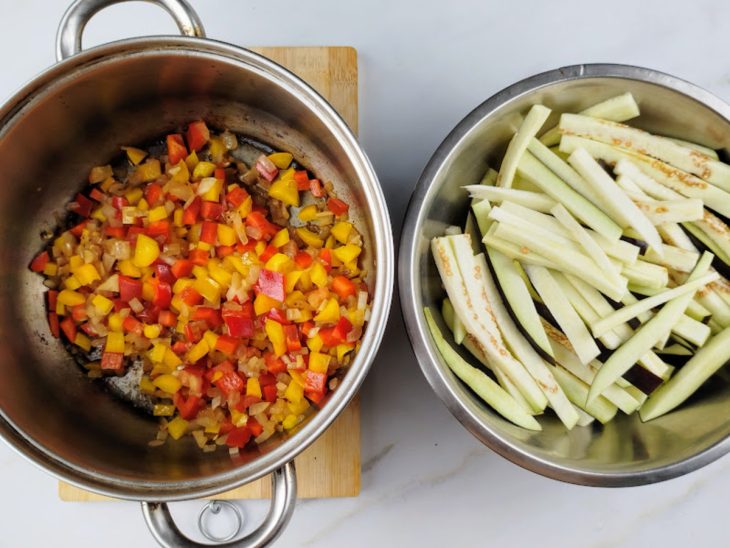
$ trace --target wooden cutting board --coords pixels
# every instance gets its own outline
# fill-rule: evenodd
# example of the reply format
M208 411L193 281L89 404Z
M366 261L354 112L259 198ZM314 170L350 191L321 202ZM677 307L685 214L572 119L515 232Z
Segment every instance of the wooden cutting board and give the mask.
M357 396L327 431L295 460L297 474L298 496L304 498L315 498L357 496L360 491L360 412L359 399ZM306 81L329 101L356 134L358 127L358 83L357 52L351 47L264 47L251 49L286 67ZM270 498L270 477L259 480L215 497L222 499ZM62 500L76 502L114 500L59 482L59 496Z

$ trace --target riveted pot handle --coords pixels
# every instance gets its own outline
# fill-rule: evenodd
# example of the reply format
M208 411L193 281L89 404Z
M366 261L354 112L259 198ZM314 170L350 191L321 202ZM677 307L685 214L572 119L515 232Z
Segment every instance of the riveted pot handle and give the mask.
M191 540L184 535L175 524L168 507L166 503L152 503L142 502L142 511L147 525L156 541L164 548L192 548L210 546L221 546L225 547L250 548L266 546L274 541L284 529L292 515L296 498L296 477L294 463L290 462L272 473L272 498L269 513L259 528L238 540L215 544L202 544Z
M82 51L82 34L87 23L96 13L109 6L131 0L75 0L64 14L59 25L56 38L56 59L60 61ZM195 37L204 37L205 34L202 23L197 14L186 0L142 0L159 6L167 11L172 17L183 35Z

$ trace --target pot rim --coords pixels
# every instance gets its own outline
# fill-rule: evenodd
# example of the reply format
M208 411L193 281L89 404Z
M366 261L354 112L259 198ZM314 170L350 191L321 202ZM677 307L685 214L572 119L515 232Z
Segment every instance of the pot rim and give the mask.
M364 332L363 343L343 380L323 409L315 413L300 430L269 452L229 471L193 480L169 482L141 482L99 473L78 467L54 454L40 443L25 436L0 409L0 437L16 452L55 477L80 488L115 498L139 501L173 501L212 496L258 479L291 461L317 439L340 414L356 394L372 364L383 337L389 314L394 282L394 245L387 205L375 171L353 133L341 117L323 97L304 81L285 68L255 52L224 42L206 38L161 35L120 40L85 50L49 67L23 86L0 107L0 138L4 127L30 102L48 87L72 76L75 71L85 70L101 63L111 63L122 57L156 54L208 55L257 73L298 98L315 114L342 145L354 166L363 187L373 224L373 248L377 263L370 320Z
M463 389L460 381L451 374L431 339L422 310L421 287L418 254L421 227L426 215L424 204L436 190L432 184L442 171L448 169L454 153L461 141L485 119L501 107L518 98L542 88L566 81L610 78L640 81L666 88L690 98L719 114L730 124L730 106L714 94L690 82L656 70L630 65L596 63L566 66L537 74L519 81L501 90L476 107L460 121L436 149L423 171L410 199L401 234L398 263L398 279L400 303L408 335L421 370L432 389L452 414L472 435L501 456L523 468L549 478L579 485L602 487L638 486L666 480L686 474L710 463L730 451L730 434L704 450L676 462L652 468L627 472L590 471L574 466L562 465L537 456L518 447L508 436L502 435L479 418L483 411L473 397L463 398L458 395Z

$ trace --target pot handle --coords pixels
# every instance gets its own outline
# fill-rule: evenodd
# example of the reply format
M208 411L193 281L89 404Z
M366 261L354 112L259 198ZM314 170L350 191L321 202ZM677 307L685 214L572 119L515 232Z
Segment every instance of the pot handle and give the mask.
M63 15L56 36L56 57L59 62L81 51L82 47L82 34L87 23L96 13L109 6L119 3L126 2L131 0L75 0ZM186 0L142 0L161 7L171 15L183 35L194 37L206 37L201 20L195 11Z
M204 544L198 543L186 537L177 527L166 503L154 503L142 502L142 511L147 525L156 541L164 548L195 548L209 546L215 546L245 548L261 547L272 543L282 532L292 515L296 498L296 480L295 467L293 461L272 472L272 497L270 509L264 521L259 528L240 539L216 544Z

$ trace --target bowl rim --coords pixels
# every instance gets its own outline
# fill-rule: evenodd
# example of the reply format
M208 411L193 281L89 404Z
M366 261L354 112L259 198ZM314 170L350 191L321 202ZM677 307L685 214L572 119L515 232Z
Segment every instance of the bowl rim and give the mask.
M481 121L506 104L533 91L566 81L613 78L640 81L669 89L696 101L720 115L730 126L730 105L708 91L690 82L656 70L631 65L595 63L572 65L546 71L521 80L501 90L480 104L464 117L444 139L433 154L423 171L410 198L402 229L399 248L398 269L399 296L405 325L413 350L422 372L432 389L456 419L473 435L496 453L523 468L549 478L579 485L599 487L620 487L644 485L666 480L686 474L707 465L730 451L730 434L700 452L672 463L635 471L617 472L591 471L550 461L522 449L480 419L483 409L449 370L432 340L423 314L420 287L418 252L420 232L425 215L424 202L434 191L432 183L448 166L451 155L461 142Z
M0 408L0 439L16 452L51 475L70 484L102 495L129 500L157 502L183 500L215 495L261 478L291 461L317 439L334 421L355 396L374 361L384 335L390 311L395 273L394 241L387 204L378 178L371 163L352 131L330 104L314 89L291 71L253 51L221 41L205 38L160 35L125 39L89 48L50 66L20 88L0 105L0 138L5 125L16 122L16 117L35 96L67 78L73 78L75 71L92 70L95 66L133 56L162 55L188 55L211 56L230 65L255 72L296 97L314 114L341 144L351 162L361 184L373 225L372 252L376 258L377 270L374 280L370 319L364 333L363 343L343 380L323 409L319 411L296 432L270 451L230 470L190 480L159 482L143 482L82 468L59 457L37 440L32 440L16 427Z

